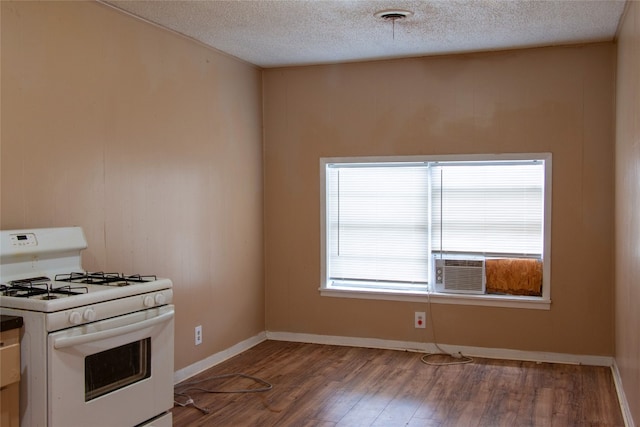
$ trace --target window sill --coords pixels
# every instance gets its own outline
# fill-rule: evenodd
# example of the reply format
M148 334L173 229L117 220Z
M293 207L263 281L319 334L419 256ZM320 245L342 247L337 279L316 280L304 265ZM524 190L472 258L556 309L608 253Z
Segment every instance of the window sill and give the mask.
M385 289L364 289L344 286L342 287L334 286L330 288L324 287L319 288L321 296L345 298L367 299L397 301L420 302L428 302L441 304L469 305L514 308L529 309L549 310L551 305L551 301L540 297L497 295L480 295L441 293L431 292L387 290Z

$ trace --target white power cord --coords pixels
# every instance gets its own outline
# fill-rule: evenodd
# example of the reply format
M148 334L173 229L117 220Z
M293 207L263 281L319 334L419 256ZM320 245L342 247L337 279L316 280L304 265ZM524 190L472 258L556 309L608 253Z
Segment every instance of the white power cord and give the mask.
M183 396L187 397L187 400L183 403L178 401L174 399L174 406L177 405L181 407L185 407L189 405L191 405L195 408L199 410L204 414L209 414L210 412L208 409L198 406L191 397L187 395L182 393L178 393L174 392L174 395Z
M472 363L474 359L468 356L464 356L461 352L452 353L444 351L437 343L433 316L430 299L431 291L427 290L427 308L429 315L429 317L434 344L439 352L437 353L426 353L421 358L422 362L429 365L442 366L464 364ZM455 360L435 362L430 361L430 359L436 356L440 358L447 357Z
M208 377L201 380L197 380L181 384L175 387L180 391L174 390L174 396L180 396L188 398L185 402L180 402L174 399L174 405L185 407L190 405L199 410L204 414L208 414L211 412L208 409L198 406L192 398L185 391L190 390L208 393L245 393L264 392L272 389L273 385L266 381L259 378L241 373L232 373ZM227 390L223 390L207 389L194 386L207 381L229 378L233 377L239 377L252 380L262 385L262 387L249 389Z

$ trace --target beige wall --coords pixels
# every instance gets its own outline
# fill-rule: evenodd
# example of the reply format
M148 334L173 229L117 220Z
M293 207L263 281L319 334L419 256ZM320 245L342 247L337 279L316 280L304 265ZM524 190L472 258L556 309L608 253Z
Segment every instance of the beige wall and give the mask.
M176 310L176 370L184 367L264 331L264 287L263 283L261 79L260 70L94 2L2 2L2 29L1 228L6 229L78 225L84 228L90 248L83 255L86 269L156 275L173 278ZM204 344L194 347L194 326L203 325Z
M432 307L438 342L471 346L594 355L613 355L613 109L615 45L605 44L337 65L274 69L264 71L266 291L266 323L268 331L275 331L410 341L434 341L429 328L420 331L413 328L413 312L427 307L417 303L320 297L319 157L327 156L406 155L454 153L553 152L552 279L552 305L549 311L436 304Z
M319 297L319 156L337 156L542 151L554 153L552 240L552 307L549 311L446 305L432 306L439 343L595 355L613 355L613 96L615 47L609 44L339 65L266 70L263 75L255 68L97 4L86 2L2 2L1 184L0 221L1 229L83 225L90 245L84 256L86 268L156 274L173 278L176 308L176 369L186 367L266 329L276 331L433 342L432 333L413 329L413 311L425 309L421 304ZM630 398L638 399L637 315L631 302L639 300L631 249L639 243L623 233L639 225L631 210L638 200L630 197L626 217L618 200L618 248L627 259L615 266L618 275L617 358ZM617 191L638 196L633 164L638 161L638 77L638 6L627 18L620 45L620 82L632 88L618 99L618 161L624 164L617 176ZM262 83L264 87L264 205L266 273L266 305L263 272ZM204 326L204 345L193 347L193 326Z
M619 37L618 45L616 113L616 141L615 156L616 170L615 183L616 205L615 273L616 277L615 298L615 357L630 410L636 425L640 425L640 217L639 211L640 205L640 4L636 2L628 2L628 8L624 17Z

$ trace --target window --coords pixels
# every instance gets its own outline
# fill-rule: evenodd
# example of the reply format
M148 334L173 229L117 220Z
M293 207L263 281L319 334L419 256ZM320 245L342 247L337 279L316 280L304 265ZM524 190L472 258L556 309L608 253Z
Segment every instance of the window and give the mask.
M151 338L146 338L141 340L87 356L85 360L85 402L89 401L119 389L151 377Z
M321 158L322 206L322 292L333 295L334 291L396 299L402 296L429 296L451 297L458 300L511 301L550 301L549 263L551 154L517 154L513 155L367 158ZM458 266L468 266L467 260L480 260L482 265L481 288L469 292L463 276L460 289L446 288L436 274L437 259L455 260ZM447 269L451 282L457 270Z

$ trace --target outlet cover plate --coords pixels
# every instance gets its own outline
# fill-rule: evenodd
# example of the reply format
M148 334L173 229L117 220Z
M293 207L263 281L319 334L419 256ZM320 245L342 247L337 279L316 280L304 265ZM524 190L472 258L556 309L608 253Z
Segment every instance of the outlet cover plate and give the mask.
M426 328L426 313L424 312L415 312L414 321L414 327L417 328Z

